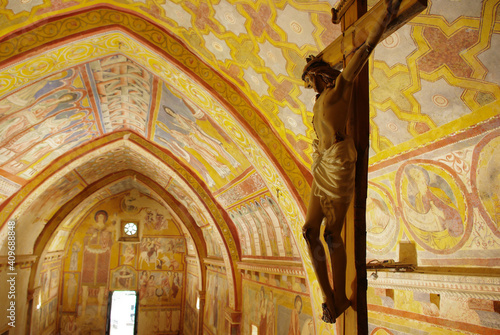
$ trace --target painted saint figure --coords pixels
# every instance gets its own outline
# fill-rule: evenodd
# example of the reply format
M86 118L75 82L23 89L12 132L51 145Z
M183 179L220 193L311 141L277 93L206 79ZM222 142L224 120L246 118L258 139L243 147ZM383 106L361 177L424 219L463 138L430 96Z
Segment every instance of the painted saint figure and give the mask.
M107 211L100 210L96 212L94 217L95 221L91 227L87 231L87 233L84 239L84 252L82 276L82 284L87 285L93 285L106 284L108 277L108 271L110 259L111 247L113 243L112 236L113 227L111 225L107 225L108 217Z
M79 242L75 242L72 246L72 253L70 259L70 263L69 270L72 271L76 271L78 267L78 259L79 253L81 250L81 245Z
M451 248L457 244L464 231L463 221L457 208L453 201L447 193L436 184L431 184L429 174L424 168L411 164L405 167L405 173L409 182L409 187L408 196L403 198L403 206L405 215L408 222L423 232L427 233L425 239L433 247L441 250Z
M319 57L310 57L302 75L306 88L313 88L318 94L313 110L314 114L313 125L318 138L313 143L314 149L312 171L314 179L312 184L310 200L303 230L303 234L309 247L313 265L325 300L323 304L323 321L333 323L351 304L345 293L346 259L345 247L341 235L346 213L354 192L355 170L357 154L353 139L346 135L347 113L350 109L354 86L353 82L368 59L374 48L380 40L388 24L397 13L402 0L385 0L387 7L386 13L376 20L365 42L356 50L347 66L340 72L334 69ZM324 248L320 238L321 225L325 218L324 237L329 250L334 288L331 287L327 269L328 265Z
M259 294L260 302L258 310L258 320L259 324L258 329L259 329L258 333L263 335L267 335L267 300L265 290L263 286L262 286Z
M302 308L302 298L298 295L296 295L294 302L294 307L292 310L291 318L289 328L288 335L300 335L299 315L301 314Z
M76 291L78 286L78 283L75 277L75 273L69 273L67 278L66 287L66 305L65 303L66 310L74 310L76 301L75 300Z
M267 317L266 315L267 320L266 333L268 335L274 335L275 333L275 328L274 323L275 325L275 308L274 301L273 290L269 290L269 294L267 306Z

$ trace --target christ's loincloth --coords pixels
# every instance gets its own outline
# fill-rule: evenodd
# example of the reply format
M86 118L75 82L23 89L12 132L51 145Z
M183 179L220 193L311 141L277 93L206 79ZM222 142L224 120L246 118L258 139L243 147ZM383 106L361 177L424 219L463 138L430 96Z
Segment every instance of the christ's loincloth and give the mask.
M315 140L313 144L315 150L313 154L313 158L312 173L317 187L315 193L320 199L321 203L333 201L333 202L350 203L354 191L355 177L355 169L357 154L353 139L348 137L343 140L335 143L329 148L320 153L317 149L318 140Z

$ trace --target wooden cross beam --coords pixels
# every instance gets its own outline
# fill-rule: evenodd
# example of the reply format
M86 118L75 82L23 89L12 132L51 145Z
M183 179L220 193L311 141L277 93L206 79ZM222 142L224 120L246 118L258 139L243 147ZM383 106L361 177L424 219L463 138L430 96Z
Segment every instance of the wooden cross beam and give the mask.
M366 39L371 28L374 23L373 20L382 16L386 6L383 0L381 0L356 22L343 32L343 35L339 37L318 54L322 59L333 67L339 69L343 67L342 61L346 58L360 46ZM381 40L387 37L409 21L427 7L427 0L403 0L400 7L398 14L389 24ZM345 5L344 7L338 10L339 15L343 15L347 9ZM340 18L335 16L334 21L338 22ZM346 5L352 4L353 1L349 1Z
M354 139L358 156L356 164L355 195L347 214L343 234L347 255L346 284L348 297L353 301L356 308L350 308L337 320L336 329L338 335L351 334L367 334L368 332L366 260L366 204L368 177L369 119L369 107L368 72L367 65L362 69L354 83L354 93L351 99L347 132ZM349 62L351 54L364 43L376 19L383 17L386 7L385 0L380 0L370 11L366 13L366 0L340 0L347 8L338 8L334 12L333 22L342 20L343 35L325 48L318 56L333 67L339 69ZM426 8L428 0L403 0L397 15L388 25L382 39L390 35Z

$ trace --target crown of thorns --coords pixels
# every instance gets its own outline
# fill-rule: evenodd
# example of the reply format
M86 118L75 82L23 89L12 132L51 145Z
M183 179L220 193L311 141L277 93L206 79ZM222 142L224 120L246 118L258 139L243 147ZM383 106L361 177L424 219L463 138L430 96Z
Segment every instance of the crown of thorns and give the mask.
M334 80L337 75L341 72L333 68L320 57L315 56L311 55L306 58L307 63L304 68L302 76L302 80L305 80L305 76L310 73L316 75L320 75L329 79Z

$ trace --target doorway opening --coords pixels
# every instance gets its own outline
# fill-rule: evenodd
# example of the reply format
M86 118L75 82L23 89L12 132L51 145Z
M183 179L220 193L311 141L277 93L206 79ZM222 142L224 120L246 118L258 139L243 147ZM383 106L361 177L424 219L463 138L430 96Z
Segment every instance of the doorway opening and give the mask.
M137 334L137 315L138 297L136 291L112 291L109 300L108 323L108 330L107 334L112 335L132 335Z

